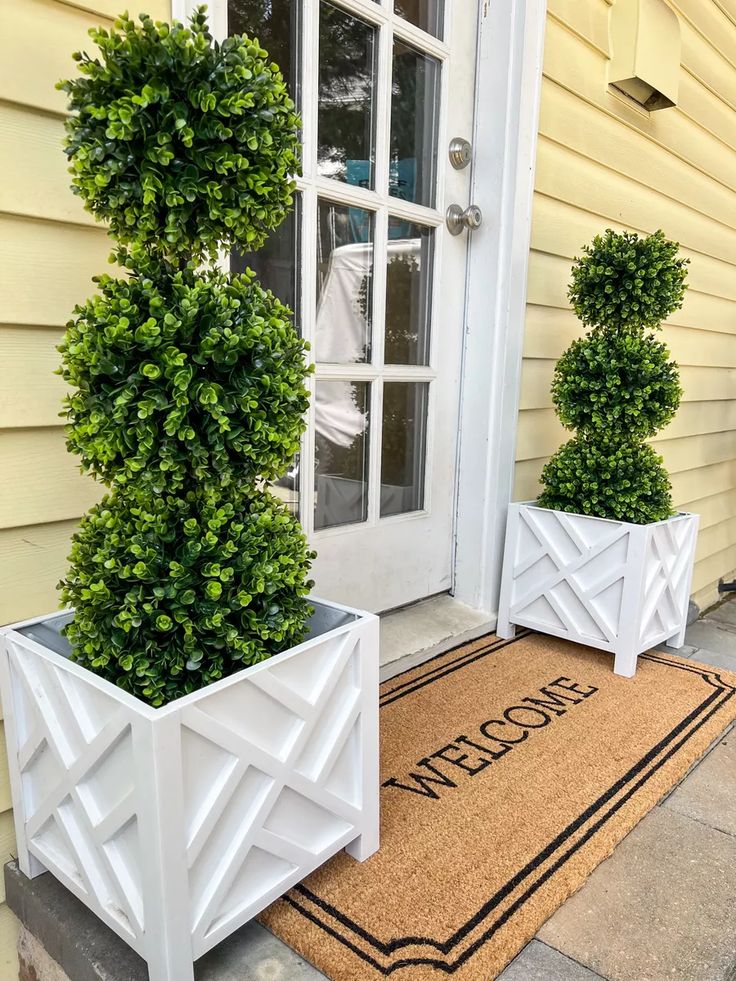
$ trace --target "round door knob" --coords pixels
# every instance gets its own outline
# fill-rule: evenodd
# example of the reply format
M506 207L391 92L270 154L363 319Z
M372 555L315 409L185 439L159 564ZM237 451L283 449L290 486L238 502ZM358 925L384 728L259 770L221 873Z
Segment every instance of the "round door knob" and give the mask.
M448 229L452 235L458 235L465 229L472 231L480 227L482 223L482 213L480 208L476 205L470 205L463 210L459 204L453 204L448 207L446 214L446 224Z
M481 226L482 222L482 212L479 206L475 205L469 205L463 213L463 220L466 228L470 231L475 230Z

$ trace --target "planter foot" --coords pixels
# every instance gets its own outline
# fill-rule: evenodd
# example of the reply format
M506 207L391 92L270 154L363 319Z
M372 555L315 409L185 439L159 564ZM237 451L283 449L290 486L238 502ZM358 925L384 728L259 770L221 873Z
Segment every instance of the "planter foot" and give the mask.
M352 857L361 863L378 851L379 845L379 837L378 833L365 833L345 846L345 851Z
M28 878L34 878L46 872L46 868L36 857L26 850L21 848L19 842L18 853L18 863L21 870Z
M614 664L614 673L620 676L629 678L634 676L636 671L638 657L638 653L627 650L615 653Z
M513 639L516 635L516 625L510 623L506 620L498 619L495 635L502 639Z
M674 649L678 649L682 647L685 641L685 636L686 626L669 638L665 640L665 645L668 647Z
M147 962L149 981L195 981L194 966L192 956L191 936L189 931L180 929L175 937L173 931L169 932L168 939L168 945L164 938L163 931L152 936L149 948L144 955Z

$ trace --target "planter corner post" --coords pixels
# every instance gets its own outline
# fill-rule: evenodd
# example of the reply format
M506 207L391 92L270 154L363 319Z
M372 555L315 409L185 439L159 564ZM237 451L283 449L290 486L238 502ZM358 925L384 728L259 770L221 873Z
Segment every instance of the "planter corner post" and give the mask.
M378 851L380 840L380 824L379 723L379 658L370 656L370 652L379 650L380 621L376 615L364 621L358 643L366 647L366 656L360 657L361 673L360 685L364 695L361 723L365 763L363 767L361 793L362 797L361 834L346 846L346 852L361 863Z

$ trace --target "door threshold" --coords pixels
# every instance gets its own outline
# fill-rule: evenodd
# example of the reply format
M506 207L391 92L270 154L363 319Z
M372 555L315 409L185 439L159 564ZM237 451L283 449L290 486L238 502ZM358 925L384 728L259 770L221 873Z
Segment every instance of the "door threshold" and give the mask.
M448 594L435 596L381 616L380 657L380 679L384 681L454 647L477 638L495 629L496 617L487 612L474 609L456 600Z

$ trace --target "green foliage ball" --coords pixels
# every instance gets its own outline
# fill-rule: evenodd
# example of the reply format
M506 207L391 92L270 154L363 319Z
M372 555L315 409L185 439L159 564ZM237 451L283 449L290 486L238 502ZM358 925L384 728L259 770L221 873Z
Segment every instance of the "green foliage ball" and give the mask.
M544 467L541 478L544 490L537 501L541 506L561 511L644 524L664 520L672 515L671 490L669 478L662 461L650 445L633 440L603 440L598 433L593 439L581 433L560 447Z
M310 554L297 519L268 492L251 491L245 500L241 492L199 487L183 496L138 494L129 490L115 490L87 513L73 539L71 567L62 585L62 599L76 608L74 618L65 631L74 649L74 660L156 707L292 646L305 638L305 623L311 611L307 598Z
M678 367L670 358L666 345L643 333L595 330L587 337L574 341L557 363L552 386L552 395L560 420L567 428L589 433L597 431L613 435L651 437L673 418L681 398Z
M69 450L80 455L83 465L108 483L149 485L154 492L177 490L194 481L213 479L220 485L280 476L299 447L308 403L304 343L293 328L290 311L255 281L253 273L230 277L219 271L169 270L150 263L127 279L98 276L99 293L77 308L60 346L63 378L74 388L66 399Z
M66 152L71 161L72 186L92 214L108 223L112 235L122 244L137 242L170 254L184 253L196 258L215 257L218 249L236 243L247 252L261 246L270 230L278 227L293 203L293 175L298 172L298 120L281 74L257 41L241 35L213 43L202 6L191 18L191 27L159 23L142 14L138 25L125 14L116 20L112 31L92 29L90 33L100 55L75 54L81 76L58 85L69 94L70 116L67 122Z
M678 243L667 240L662 231L643 237L627 232L617 233L609 228L603 235L596 236L591 245L583 246L583 256L575 260L568 294L577 316L585 326L631 328L657 326L682 305L685 289L687 259L678 258Z

